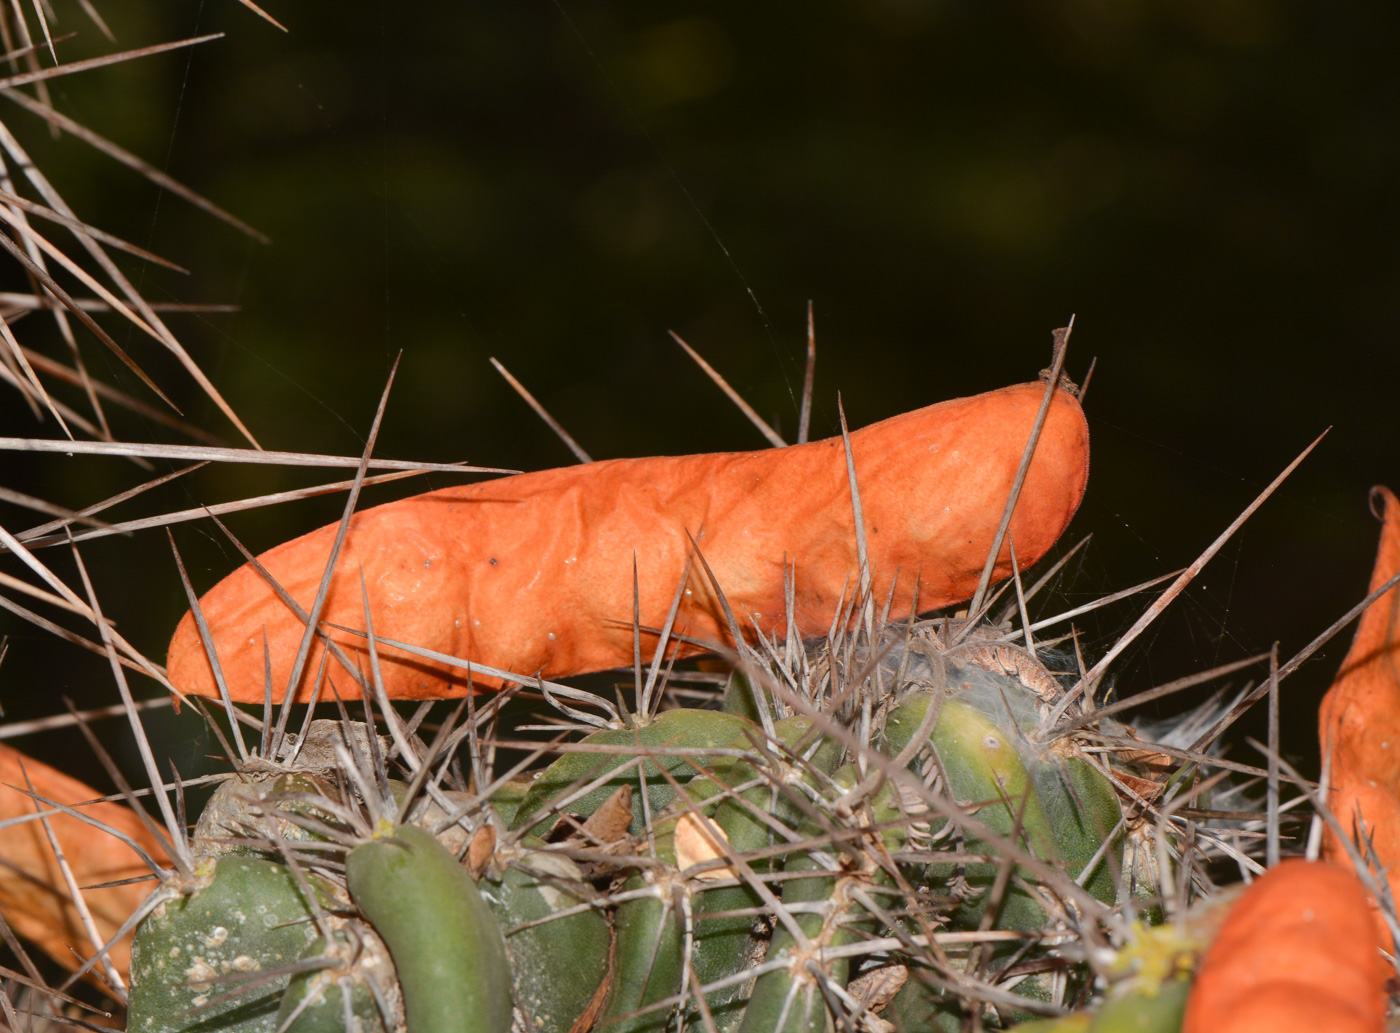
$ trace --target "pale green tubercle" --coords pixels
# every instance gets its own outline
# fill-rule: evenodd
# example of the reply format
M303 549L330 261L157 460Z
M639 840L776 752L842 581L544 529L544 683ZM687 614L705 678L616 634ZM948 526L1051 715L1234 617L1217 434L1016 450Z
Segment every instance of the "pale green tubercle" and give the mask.
M414 826L404 826L391 837L375 839L356 847L346 858L346 881L353 902L387 945L402 988L408 1033L478 1033L509 1028L512 1012L511 973L499 927L471 876L435 838Z

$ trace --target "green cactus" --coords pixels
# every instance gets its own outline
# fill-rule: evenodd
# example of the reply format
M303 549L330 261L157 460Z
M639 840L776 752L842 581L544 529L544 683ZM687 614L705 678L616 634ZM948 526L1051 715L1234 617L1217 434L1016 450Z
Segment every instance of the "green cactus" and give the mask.
M1191 985L1188 978L1174 978L1164 983L1154 991L1138 989L1109 999L1093 1013L1075 1013L1055 1019L1032 1020L1012 1027L1011 1033L1180 1033Z
M1037 940L1042 930L1109 915L1120 900L1123 813L1113 783L1073 739L1039 742L1047 701L1008 672L962 665L930 648L858 685L847 685L845 668L869 666L858 651L810 657L805 668L817 685L803 715L757 680L731 679L727 701L771 722L771 735L741 713L679 707L590 734L551 763L489 788L490 798L439 787L428 796L394 777L377 789L365 732L320 728L319 737L360 746L332 752L351 772L318 767L250 775L221 789L199 822L198 849L224 852L214 866L255 865L209 889L167 904L140 927L131 1013L132 1030L447 1031L496 1031L664 1033L678 1026L734 1033L824 1033L864 1009L876 1028L954 1030L989 986L988 1029L1028 1016L1016 1001L1061 1002L1093 982L1081 965L1052 980L1059 953ZM253 965L269 974L256 989L218 1001L202 987L183 987L189 965L153 978L173 943L169 914L199 902L203 921L223 924L249 900L280 893L278 940ZM923 938L941 930L1001 936L985 944L932 951ZM289 855L313 877L329 919L294 894ZM863 999L869 972L904 972L879 1000ZM345 849L344 876L319 861ZM1116 997L1101 1010L1102 1022L1130 1006ZM312 919L334 925L329 942Z
M319 938L308 947L303 959L323 959L327 966L294 975L283 993L275 1028L290 1033L344 1033L348 1026L365 1033L384 1033L385 1025L374 991L373 980L383 987L393 986L393 968L386 952L376 944L354 944L342 933L330 940Z
M662 1033L668 1025L669 1015L666 1010L652 1010L636 1016L631 1013L677 994L683 984L685 975L683 916L677 909L669 873L661 872L659 881L649 880L645 874L634 875L623 883L615 915L616 952L611 991L601 1020L609 1028L628 1033ZM685 890L676 884L682 899Z
M634 683L602 693L544 682L546 671L591 671L603 655L569 640L591 609L621 639L627 608L586 599L591 574L572 575L546 554L531 591L562 589L548 618L499 610L534 559L509 555L496 604L464 606L452 568L470 560L425 546L373 592L363 580L364 622L344 623L347 585L329 575L373 551L374 516L350 536L385 409L375 417L326 577L314 593L290 555L266 553L265 575L297 571L281 596L305 626L264 637L265 667L253 685L226 686L236 673L209 655L220 689L237 688L212 715L199 709L234 766L190 827L184 793L204 781L175 774L173 793L138 713L126 670L143 672L178 697L188 656L164 669L141 655L143 626L98 604L101 570L77 548L88 536L183 521L188 512L103 525L105 509L156 496L190 451L118 442L97 400L105 393L145 423L158 415L91 382L60 302L116 348L83 309L109 309L170 346L256 448L253 438L85 230L74 226L123 304L30 227L7 184L8 248L22 254L34 293L5 300L5 321L50 307L74 367L56 366L6 333L5 378L72 440L48 443L71 455L82 437L105 438L100 451L163 463L162 477L79 511L8 493L3 505L43 509L60 518L42 528L3 536L0 547L44 585L5 578L5 609L109 659L148 787L132 791L120 758L107 766L132 815L100 791L49 800L30 782L22 810L0 820L15 844L46 843L56 865L32 868L4 857L4 1026L90 1025L76 1013L103 992L133 1033L1179 1033L1201 930L1186 919L1222 876L1280 857L1280 772L1276 706L1271 707L1267 821L1253 821L1249 799L1214 794L1209 746L1229 722L1208 704L1167 749L1103 709L1103 643L1061 640L1065 667L1083 675L1078 703L1065 700L1021 578L1026 525L1061 525L1075 502L1036 486L1059 461L1034 433L1007 501L958 444L975 426L927 439L950 475L933 496L905 497L908 512L942 507L966 521L947 523L947 541L912 541L898 511L861 502L862 478L899 486L902 470L847 438L844 481L812 483L853 542L684 516L695 548L663 628L641 627L659 568L639 542L633 640L656 648L644 684L638 655ZM148 866L157 883L139 923L105 912L105 893L146 881L76 869L82 845L52 825L83 816ZM65 69L49 36L48 4L32 4L50 56L42 61L18 3L5 35L12 62L27 57L31 107L60 130L39 78ZM433 677L414 678L408 696L440 684L447 664L469 697L449 716L423 702L397 711L384 680L415 662ZM53 923L47 955L76 971L61 993L18 946ZM13 139L3 149L45 203L35 214L73 214ZM506 671L385 638L435 624L461 653L508 667ZM921 620L916 615L926 585L944 602L984 572L967 611ZM312 680L317 699L302 722L290 701L274 717L271 699L320 667ZM777 549L764 559L747 552L714 568L745 584L720 585L706 558L767 540ZM1068 330L1058 331L1043 410L1059 388L1081 396L1062 374ZM42 548L63 543L84 593L44 563ZM564 728L528 724L523 711L543 698L568 717ZM43 264L53 260L98 297L69 298ZM200 614L196 623L207 650L239 644ZM65 612L43 617L8 598L11 587ZM1220 538L1160 600L1178 595L1226 539ZM1136 620L1106 660L1120 656L1161 607ZM808 485L795 477L792 521L805 522ZM1326 640L1321 637L1269 679L1271 688ZM1005 549L1014 583L988 585ZM720 659L691 670L689 653L713 647ZM163 391L120 347L116 354L153 390ZM123 936L136 925L127 973L120 971ZM67 409L82 389L94 421ZM839 440L794 447L838 456ZM807 441L811 377L797 439ZM10 438L6 449L41 450L33 439ZM196 590L177 557L192 611ZM278 496L220 506L235 512ZM998 525L990 557L978 543Z
M469 874L432 835L414 826L403 826L391 836L373 839L355 848L346 858L346 884L353 902L388 946L402 988L408 1033L464 1033L509 1027L512 1012L511 975L504 940L490 909Z
M793 877L783 883L783 904L795 911L804 904L816 907L794 914L793 922L776 927L765 959L784 964L758 978L746 1009L740 1033L821 1033L830 1027L830 1017L820 981L814 975L819 968L833 984L844 986L849 978L849 960L844 957L828 961L821 956L822 949L843 947L874 931L874 926L860 896L879 896L876 885L889 882L877 859L879 853L899 850L905 834L902 828L891 824L903 817L892 784L883 781L873 798L857 806L854 822L873 830L870 835L882 850L863 856L863 864L852 867L849 853L835 846L801 848L788 859L785 872ZM863 782L858 770L849 764L834 775L832 788L842 794ZM811 839L827 830L809 820L800 826L799 833Z
M772 846L777 834L759 815L771 814L788 827L796 827L802 814L792 798L793 789L783 783L793 772L809 783L808 771L830 773L840 757L840 746L828 739L816 735L812 719L795 715L775 723L773 741L781 748L795 752L807 769L795 763L788 771L770 771L747 761L713 767L715 778L696 776L687 783L684 794L690 806L712 822L732 852L745 857ZM763 943L754 934L752 912L761 909L762 901L755 888L741 879L738 885L700 885L692 890L693 937L692 960L698 981L704 985L724 981L745 968ZM706 995L707 1008L715 1022L722 1024L741 1016L749 987L743 983L736 983ZM754 859L748 866L755 872L769 872L774 864L767 859ZM675 818L663 825L657 839L674 834ZM747 734L729 745L741 749L751 744ZM691 1025L701 1023L697 1009L691 1009ZM790 763L780 754L773 758L780 767ZM710 874L739 876L727 870Z
M686 781L695 770L691 761L704 762L705 758L673 754L653 755L638 764L641 748L691 750L726 746L754 724L739 716L708 710L677 709L661 713L655 719L630 728L602 730L586 737L580 746L624 748L613 752L569 752L557 759L531 785L512 818L512 828L518 828L551 803L587 783L603 779L602 784L567 804L568 812L590 814L618 789L626 784L639 794L643 776L646 781L649 809L656 814L675 797L675 792L661 772ZM643 833L644 809L636 806L630 832L635 836ZM547 833L556 819L551 816L528 829L537 836ZM640 748L637 754L624 752L627 747ZM608 772L619 770L615 776L606 778Z
M310 904L287 866L259 858L231 854L202 862L197 871L197 883L188 893L162 903L143 923L133 946L128 1021L130 1033L180 1033L209 1030L233 1033L269 1033L277 1028L277 1016L293 965L302 958L317 936ZM334 894L317 879L310 884L325 895L321 903L330 904Z
M490 906L503 933L517 1001L540 1033L566 1033L607 985L612 932L602 907L589 906L599 896L585 881L577 865L564 855L543 850L528 842L494 876L488 873L481 882L481 894Z
M1071 744L1059 742L1042 745L1033 738L1040 724L1034 695L1022 685L984 670L964 670L956 696L921 690L910 695L891 713L886 728L891 753L903 752L926 719L930 707L938 707L936 722L927 736L938 771L947 781L948 797L975 810L976 820L999 836L1018 841L1034 858L1054 864L1104 903L1116 902L1122 852L1121 811L1117 794L1108 778ZM945 885L956 876L965 881L951 919L957 927L976 928L981 923L999 867L994 861L932 864L925 877L930 885ZM994 920L994 928L1027 930L1041 928L1048 918L1041 902L1019 885L1009 885ZM965 838L963 849L970 855L998 853L974 837ZM1085 865L1094 866L1085 878Z

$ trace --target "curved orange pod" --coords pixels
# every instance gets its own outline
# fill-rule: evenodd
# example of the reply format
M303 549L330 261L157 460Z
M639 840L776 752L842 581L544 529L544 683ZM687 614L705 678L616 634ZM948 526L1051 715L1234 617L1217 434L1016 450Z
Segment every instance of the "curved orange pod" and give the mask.
M40 822L36 820L10 826L0 833L0 902L6 919L17 934L41 947L58 965L71 970L95 951L71 898L57 858ZM135 852L118 838L62 812L49 818L50 826L80 889L151 874ZM37 794L71 806L103 795L85 784L6 745L0 743L0 822L32 815L40 805L17 787L25 787L27 774ZM97 933L105 943L151 892L153 881L82 890ZM83 807L81 812L128 835L158 862L165 862L165 850L130 808L114 801ZM124 978L129 967L130 933L108 955Z
M1358 815L1364 822L1383 867L1391 871L1400 870L1400 754L1400 589L1397 585L1363 612L1351 647L1334 682L1324 698L1319 712L1319 736L1323 758L1331 757L1327 804L1350 834L1355 832ZM1369 590L1374 591L1400 571L1400 500L1385 487L1373 488L1372 501L1384 523ZM1329 826L1324 832L1323 855L1343 865L1352 863L1344 846Z
M1385 967L1365 892L1353 872L1334 864L1293 859L1284 861L1257 880L1233 906L1202 961L1187 1004L1181 1033L1383 1033L1387 1000Z
M843 442L836 438L764 451L605 461L444 489L367 510L353 517L323 614L323 622L364 628L360 570L367 585L376 634L530 676L557 677L631 665L634 556L639 574L641 624L660 628L689 558L693 534L741 624L771 631L785 623L784 564L794 565L796 626L807 636L826 632L841 598L858 583L857 547ZM894 585L893 617L970 598L976 586L1046 386L1031 383L942 403L873 424L849 436L863 504L874 590L881 601ZM264 629L271 657L274 699L282 698L304 626L247 565L210 590L201 602L234 700L264 699ZM1057 388L1009 531L1024 566L1044 554L1067 526L1082 497L1088 473L1088 429L1076 398ZM260 561L303 607L310 609L336 532L333 524L272 549ZM441 698L466 692L466 673L381 649L385 687L392 698ZM183 692L216 695L212 674L190 613L175 631L168 655L169 676ZM699 640L721 642L729 638L722 613L697 563L676 628ZM298 700L309 698L321 650L317 643L298 687ZM335 640L365 663L362 639L333 633ZM1010 574L1009 550L1003 545L996 574ZM497 684L477 676L477 687Z

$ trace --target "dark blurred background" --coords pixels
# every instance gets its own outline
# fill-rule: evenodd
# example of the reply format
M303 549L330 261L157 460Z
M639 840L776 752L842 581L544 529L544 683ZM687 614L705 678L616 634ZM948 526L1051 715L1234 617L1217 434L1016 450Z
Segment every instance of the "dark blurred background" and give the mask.
M893 0L829 3L524 2L338 6L270 0L284 35L231 0L103 8L124 48L219 31L225 39L52 83L56 106L225 206L274 240L262 246L16 110L5 116L81 216L191 268L191 277L123 261L148 298L238 304L238 313L171 316L171 325L266 447L358 455L394 356L404 353L377 450L383 456L540 469L572 458L487 364L500 357L596 458L760 447L764 442L666 336L677 330L788 435L795 428L808 298L814 302L819 353L813 434L834 432L838 390L853 425L1035 376L1049 362L1051 330L1078 314L1068 368L1078 379L1098 357L1087 405L1095 454L1088 495L1067 539L1095 538L1042 613L1187 565L1316 434L1333 427L1323 444L1117 667L1122 694L1280 644L1286 658L1364 595L1377 535L1366 493L1375 482L1399 487L1400 277L1400 9L1377 3L1302 4L1251 0L1034 0L1018 4ZM123 632L158 659L185 604L163 531L85 546L102 601ZM0 704L12 719L115 698L106 664L2 614L11 649L0 671ZM4 454L5 483L76 508L146 479L130 462ZM112 517L200 505L337 478L335 473L224 466L207 469ZM1315 772L1315 707L1350 639L1350 630L1284 685L1285 749ZM196 423L237 444L233 428L152 342L105 322ZM232 528L258 550L337 517L339 496L235 516ZM200 591L237 565L233 550L205 525L184 524L175 533ZM1141 599L1081 621L1089 648L1101 652L1140 613ZM159 725L186 774L210 750L193 717ZM111 50L77 10L59 8L67 60ZM11 394L0 400L0 434L53 437ZM88 335L83 354L104 379L154 399ZM175 440L164 427L116 411L115 429L129 440ZM19 325L31 346L62 355L53 329L34 317ZM434 477L367 492L370 504L449 481ZM64 735L22 740L38 756L62 753ZM72 562L50 549L47 558L76 586ZM7 507L5 527L39 522Z

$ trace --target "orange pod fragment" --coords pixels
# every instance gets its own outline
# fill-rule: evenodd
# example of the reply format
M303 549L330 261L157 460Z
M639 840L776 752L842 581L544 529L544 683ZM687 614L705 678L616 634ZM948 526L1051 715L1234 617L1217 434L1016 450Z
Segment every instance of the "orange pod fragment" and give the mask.
M773 630L785 622L784 564L794 567L796 624L805 637L826 632L841 600L859 584L857 549L844 446L840 437L767 451L615 460L526 474L427 493L364 511L353 518L322 617L328 623L365 628L359 573L364 572L376 634L530 677L553 678L631 665L634 562L638 568L641 624L660 628L691 554L692 534L742 626ZM973 594L1046 387L1029 383L935 405L857 430L849 436L861 495L876 599L893 589L892 617L948 605ZM220 582L201 602L234 700L257 702L264 697L264 630L271 658L273 698L279 701L287 686L304 626L247 565ZM1021 563L1028 566L1046 552L1064 530L1082 498L1088 471L1088 429L1076 398L1057 388L1009 531ZM306 610L314 599L337 529L330 525L268 551L260 562ZM466 672L381 649L385 686L391 698L442 698L466 693ZM218 690L191 614L184 616L167 654L170 678L182 691L211 696ZM695 640L724 642L728 629L708 580L696 564L676 627ZM320 653L317 643L296 691L298 700L309 699ZM332 632L332 638L368 667L362 639ZM1009 549L1003 544L996 575L1010 573ZM476 687L496 687L496 680L476 676Z
M40 948L62 967L72 970L97 950L84 927L42 823L34 820L7 827L0 835L0 911L17 934ZM57 813L47 821L71 869L76 885L80 888L149 875L150 871L134 850L114 836L67 814ZM70 806L103 796L83 783L0 743L0 822L48 810L16 787L26 787L26 773L37 794ZM105 944L154 888L155 882L81 890L100 941ZM159 863L164 863L167 854L134 812L121 803L105 802L81 808L81 812L126 834ZM129 967L130 934L111 949L109 957L124 980Z
M1400 864L1400 589L1399 585L1372 603L1362 615L1351 647L1334 682L1322 702L1319 715L1319 735L1323 759L1331 758L1327 804L1350 835L1360 831L1355 822L1363 821L1384 869L1394 872ZM1370 586L1372 593L1400 571L1400 500L1384 486L1372 491L1373 505L1384 522ZM1323 855L1340 864L1351 865L1348 852L1330 827L1324 828Z
M1331 863L1289 859L1263 875L1234 904L1202 962L1188 1000L1181 1033L1384 1033L1387 998L1385 967L1366 895L1353 872Z

